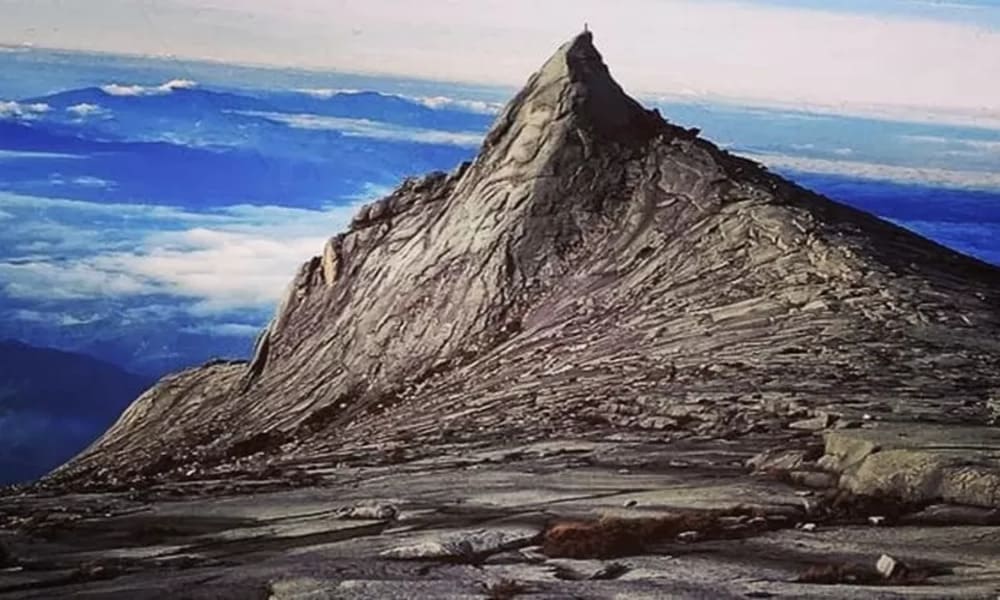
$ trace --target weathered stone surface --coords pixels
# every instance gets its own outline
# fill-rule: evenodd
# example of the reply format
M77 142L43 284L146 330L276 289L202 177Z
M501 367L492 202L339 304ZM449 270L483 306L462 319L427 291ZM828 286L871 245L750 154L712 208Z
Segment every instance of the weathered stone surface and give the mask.
M277 581L271 584L268 600L335 600L342 597L337 592L337 582L304 578L297 578Z
M771 448L755 456L748 461L747 465L757 471L791 471L797 469L810 462L812 451L805 449L793 449Z
M398 461L432 449L439 441L525 439L551 435L653 436L661 441L785 431L790 422L811 431L831 427L834 416L878 426L885 417L983 423L989 394L1000 388L1000 276L997 269L957 254L883 221L813 194L666 121L629 98L613 80L587 33L564 45L529 81L498 118L474 161L453 171L406 180L395 192L361 210L349 230L338 234L297 272L249 364L206 367L166 379L144 397L101 440L52 479L52 485L104 484L149 478L210 477L249 457L348 455L360 461Z
M789 425L790 428L795 429L809 431L820 431L829 428L835 423L836 419L834 416L825 413L821 413L811 418L794 422Z
M874 570L872 547L912 564L945 565L921 585L899 591L907 597L991 598L1000 582L999 529L986 520L957 527L895 526L930 500L996 506L996 429L985 427L1000 381L1000 272L869 215L813 194L662 119L623 94L585 33L558 50L502 112L474 161L453 171L405 180L395 192L367 207L297 272L248 363L216 363L167 377L135 403L99 442L39 486L0 497L0 524L26 571L0 575L0 595L30 598L89 597L126 598L468 598L527 588L533 598L792 597L888 597L889 590L809 584L797 578L809 566L844 560ZM555 522L586 523L582 562L568 565L518 550ZM613 549L628 570L612 569L586 549ZM823 431L826 452L814 465L813 445ZM833 482L870 497L817 489ZM395 520L372 499L397 507Z
M990 427L965 427L934 425L895 424L872 430L856 430L826 434L826 454L820 463L842 473L841 485L858 494L891 494L910 501L921 502L941 500L954 503L992 508L1000 507L1000 431Z
M421 540L411 544L394 547L380 553L381 557L401 560L455 558L471 561L481 560L492 554L529 545L538 539L542 529L530 527L507 527L492 529L480 529L465 531L451 532L445 535Z
M488 597L488 590L506 580L526 588L528 598L660 598L674 596L741 598L755 592L794 598L885 598L886 589L857 586L809 586L792 582L806 566L834 560L873 567L882 551L909 565L962 565L915 587L893 587L896 597L984 598L1000 584L1000 528L983 525L862 526L867 512L840 522L806 510L792 487L746 473L741 465L767 441L746 439L686 444L592 443L556 439L546 444L505 446L509 459L501 463L469 446L450 446L434 460L365 467L314 465L322 484L295 490L268 490L264 481L237 494L206 482L165 483L141 498L124 492L75 496L26 495L0 498L0 529L32 571L0 574L0 597L42 600L83 597L140 600L179 597L231 600L285 598L435 599L445 597ZM673 537L631 555L610 559L551 559L525 543L542 528L562 520L601 520L633 496L655 499L627 511L628 517L658 518L716 510L760 517L725 517L717 531L691 525L702 537L684 542ZM373 498L392 498L402 517L393 523L339 520L339 507L371 505ZM402 561L381 555L385 550L434 542L468 552L432 553ZM658 452L667 453L686 467L639 467ZM618 461L600 465L613 445ZM627 476L618 473L620 463L636 465ZM578 452L538 452L542 448L573 448ZM87 574L98 579L65 579L71 573ZM812 523L816 526L795 530L796 522Z
M345 509L338 514L338 518L347 519L376 520L392 520L397 518L398 514L398 508L392 504L382 503L375 503L373 504L363 504Z
M899 573L903 569L905 568L901 563L892 557L886 554L882 554L876 562L876 570L885 578L891 578Z
M902 522L912 524L925 525L952 526L971 525L984 526L1000 526L1000 508L985 508L945 504L935 504L906 517Z

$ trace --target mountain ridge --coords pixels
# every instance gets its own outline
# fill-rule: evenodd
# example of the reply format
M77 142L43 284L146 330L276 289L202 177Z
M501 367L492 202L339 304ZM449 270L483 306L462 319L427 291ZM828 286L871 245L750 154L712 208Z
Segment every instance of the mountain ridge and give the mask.
M332 237L321 253L301 266L248 364L216 364L170 376L141 397L96 445L51 477L54 485L96 485L207 469L224 471L263 451L264 462L343 451L360 460L377 460L446 438L487 445L511 438L531 440L553 435L611 435L626 432L663 438L752 435L787 425L789 405L861 415L876 401L899 419L931 418L944 422L982 422L992 393L1000 387L1000 346L991 339L1000 328L1000 270L797 186L698 137L698 131L670 124L628 97L612 78L587 32L561 47L498 116L475 160L452 171L406 181L389 196L361 209L348 231Z
M34 346L17 340L0 339L0 426L4 432L0 439L0 482L9 483L39 477L83 449L114 422L135 396L153 383L153 378L130 373L117 366L84 354Z

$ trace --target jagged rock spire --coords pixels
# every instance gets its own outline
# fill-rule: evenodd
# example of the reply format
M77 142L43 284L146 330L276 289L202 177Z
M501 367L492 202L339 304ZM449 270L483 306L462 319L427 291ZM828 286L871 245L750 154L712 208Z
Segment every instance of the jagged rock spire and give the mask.
M794 395L796 406L851 405L877 395L897 399L909 410L973 419L984 390L1000 389L1000 356L991 351L1000 332L1000 273L873 217L813 194L670 124L632 100L612 78L587 30L558 49L501 113L472 165L406 182L391 195L363 209L351 226L299 270L251 365L216 364L168 378L141 398L106 436L61 474L66 480L102 473L118 476L170 472L188 463L219 464L249 453L291 446L303 456L346 447L359 456L374 442L432 448L443 427L473 442L588 433L604 427L642 429L649 419L682 419L704 435L775 415L753 398ZM684 411L703 404L696 418Z
M664 130L666 125L655 111L648 111L627 95L613 78L601 55L594 45L592 32L584 31L558 49L528 81L524 88L507 106L486 138L486 147L501 145L503 137L512 133L516 136L526 131L566 127L579 129L596 134L606 139L625 142L643 141Z

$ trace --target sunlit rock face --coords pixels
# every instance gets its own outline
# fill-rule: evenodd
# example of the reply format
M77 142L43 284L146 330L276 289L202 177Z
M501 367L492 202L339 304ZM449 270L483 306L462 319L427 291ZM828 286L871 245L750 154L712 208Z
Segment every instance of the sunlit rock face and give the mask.
M766 431L821 408L849 418L878 410L898 419L983 423L988 401L1000 387L1000 275L996 269L792 184L641 107L616 84L586 32L557 50L500 114L475 160L455 170L405 181L391 195L361 209L348 230L332 237L297 273L249 363L217 363L168 377L142 397L97 444L53 476L52 484L91 485L174 476L194 470L226 471L253 454L257 463L315 457L335 450L375 460L401 448L428 453L443 439L483 445L560 436L603 436L624 431L667 438L738 436Z

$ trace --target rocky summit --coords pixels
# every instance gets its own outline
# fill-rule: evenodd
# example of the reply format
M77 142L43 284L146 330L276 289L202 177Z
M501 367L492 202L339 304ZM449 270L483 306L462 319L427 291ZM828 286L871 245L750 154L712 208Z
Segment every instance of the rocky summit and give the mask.
M919 597L996 598L1000 584L1000 270L804 189L644 108L620 89L586 31L560 48L502 111L471 164L405 182L392 194L361 209L349 227L300 268L249 362L217 362L167 377L141 396L97 443L34 487L11 489L0 501L0 598L619 598Z

